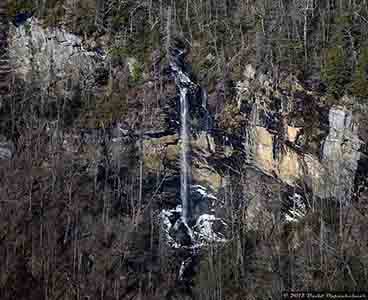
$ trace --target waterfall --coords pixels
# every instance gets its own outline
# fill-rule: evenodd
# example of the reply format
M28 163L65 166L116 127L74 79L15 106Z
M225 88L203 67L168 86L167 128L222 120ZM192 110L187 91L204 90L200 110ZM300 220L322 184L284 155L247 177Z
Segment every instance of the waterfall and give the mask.
M191 216L191 204L189 196L189 189L191 173L191 169L189 156L190 146L189 123L188 95L194 90L198 88L198 87L190 78L185 69L184 57L185 53L184 49L172 48L170 49L171 57L170 65L175 77L176 85L180 92L180 104L181 126L180 132L181 146L181 156L180 160L181 172L180 176L181 178L181 188L180 193L182 205L182 216L184 222L186 225Z
M180 249L181 256L183 259L178 276L178 280L186 285L191 281L194 275L194 266L198 264L198 260L201 248L213 242L226 242L224 235L220 232L213 228L214 224L225 226L227 225L220 219L215 217L209 209L209 204L216 198L208 192L206 188L199 185L191 185L191 176L190 121L189 108L191 104L195 106L197 102L188 102L198 95L202 90L202 111L207 112L207 95L203 89L191 79L184 60L185 55L187 52L178 42L174 47L169 47L170 68L174 77L180 100L180 138L181 142L180 161L180 189L181 205L169 210L163 209L160 215L162 222L162 228L167 240L168 245L175 249ZM204 202L206 208L201 208L198 202ZM202 212L198 218L198 211ZM192 210L197 213L192 215Z
M188 191L190 175L190 167L188 159L189 151L189 146L188 121L188 109L187 94L188 90L187 87L180 87L180 102L181 124L181 132L180 130L181 146L181 198L183 210L182 211L182 215L185 222L190 218L190 202L188 198Z

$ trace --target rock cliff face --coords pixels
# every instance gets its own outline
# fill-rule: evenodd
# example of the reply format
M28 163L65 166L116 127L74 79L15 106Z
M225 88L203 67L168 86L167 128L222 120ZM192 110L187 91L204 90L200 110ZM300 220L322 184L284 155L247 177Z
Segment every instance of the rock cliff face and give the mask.
M246 79L238 84L238 106L250 106L250 123L247 127L244 148L253 163L263 171L278 178L286 184L294 186L305 184L313 191L314 196L325 198L332 197L336 198L343 197L347 202L351 195L355 173L359 156L359 148L362 143L357 136L358 124L353 121L353 114L347 108L334 106L324 113L323 99L318 92L304 88L298 80L289 76L278 82L266 78L261 74L256 80L254 71L250 65L245 75ZM311 103L320 107L322 112L308 125L311 112L306 111ZM328 123L325 121L328 114Z
M359 125L355 123L353 114L345 107L328 107L323 104L324 99L320 91L306 88L294 76L287 74L280 74L276 80L262 74L257 74L252 66L248 65L242 79L236 85L237 96L236 111L230 118L245 120L235 135L229 134L221 128L222 116L211 116L207 109L207 95L202 89L190 98L190 112L193 119L192 123L193 181L204 186L217 193L224 189L226 172L240 154L244 159L242 164L255 167L261 172L287 185L296 187L304 185L316 196L322 198L343 198L349 201L354 183L354 174L357 169L360 154L359 147L365 141L360 141L357 135ZM17 79L29 83L37 83L43 92L48 94L49 99L53 97L72 97L78 88L88 89L95 93L108 90L108 83L102 85L97 82L97 69L103 70L115 80L125 76L116 69L109 71L109 56L101 55L109 49L103 49L98 52L86 49L88 44L80 38L59 28L45 28L36 18L31 18L22 26L11 28L10 44L12 63ZM170 176L178 176L180 141L177 134L179 110L178 94L173 102L169 95L165 105L156 108L154 114L160 117L160 122L152 121L147 126L150 116L145 117L145 132L152 132L143 138L143 159L146 173L169 172ZM110 143L119 143L119 136L128 136L130 130L116 129L117 134L111 136ZM151 73L156 77L151 77L145 89L150 93L157 80L155 73ZM174 78L166 77L165 84L170 92ZM125 73L132 69L131 60L127 59ZM311 111L312 107L321 111L313 115ZM131 141L137 142L138 132ZM8 157L9 153L4 150L3 157ZM147 108L147 113L153 111Z
M323 198L333 197L337 199L341 197L347 201L350 199L353 187L354 175L356 171L360 155L359 148L362 142L359 139L356 133L357 127L353 128L351 121L352 113L343 108L332 107L329 113L330 122L329 133L323 142L319 155L313 155L309 153L302 152L295 144L297 132L300 132L302 128L297 128L288 126L287 131L286 144L283 145L282 151L279 155L278 159L275 158L275 141L277 137L275 134L269 132L265 127L255 126L253 131L254 139L250 144L245 144L245 147L250 147L254 158L253 163L260 168L263 172L275 175L285 183L296 186L302 182L306 183L316 196ZM336 118L342 118L341 123L338 123ZM348 119L344 119L346 115Z
M180 154L182 143L180 139L180 94L176 87L173 72L160 54L153 55L151 69L143 74L144 81L127 92L128 78L133 76L135 60L131 58L115 65L106 46L102 51L106 56L89 48L82 39L61 29L44 28L35 18L21 26L11 28L11 61L15 72L16 80L26 85L36 84L48 101L58 98L73 99L79 89L88 90L93 94L113 94L126 93L128 110L125 119L111 124L109 128L92 129L88 128L77 128L65 130L62 135L62 147L70 155L70 159L83 166L90 176L95 176L96 191L107 190L114 196L115 182L125 180L130 174L132 164L139 162L144 191L151 199L160 198L153 208L161 211L160 216L168 242L174 248L180 245L190 245L194 238L201 247L210 241L226 241L228 228L221 218L232 210L245 210L244 217L247 223L247 229L267 228L279 220L288 222L301 220L315 199L332 199L344 203L352 201L356 186L355 173L364 178L364 171L359 164L364 162L361 156L361 145L367 142L359 134L359 126L351 107L327 105L323 92L317 87L310 87L291 74L278 74L277 79L258 72L249 64L242 77L235 85L235 97L232 101L225 99L221 113L212 111L207 101L216 98L216 92L207 94L204 87L195 82L195 91L187 95L191 120L189 125L192 178L189 195L193 205L194 224L191 231L181 227L186 224L178 222L182 208L180 204ZM13 143L0 140L0 159L10 159L16 148ZM112 206L126 209L119 206L122 200L111 196ZM184 258L180 275L184 272L188 257ZM51 126L47 133L52 137L55 131ZM105 74L105 80L99 80L99 73ZM130 191L124 191L128 200ZM190 64L182 60L180 64Z
M322 161L326 167L326 171L324 193L325 191L327 197L330 196L345 202L349 202L351 198L354 186L354 182L355 174L357 170L360 157L360 147L363 143L359 138L357 134L359 125L354 122L352 113L344 109L334 107L330 109L329 116L329 134L325 139L322 151Z
M18 78L26 82L31 82L39 87L44 95L47 92L49 97L73 97L70 94L78 88L94 91L96 75L96 70L99 66L103 66L105 56L97 52L86 49L87 45L82 43L82 38L67 32L62 28L48 28L43 26L42 22L35 18L31 18L22 25L18 27L12 26L10 33L11 37L10 42L11 55L13 67Z

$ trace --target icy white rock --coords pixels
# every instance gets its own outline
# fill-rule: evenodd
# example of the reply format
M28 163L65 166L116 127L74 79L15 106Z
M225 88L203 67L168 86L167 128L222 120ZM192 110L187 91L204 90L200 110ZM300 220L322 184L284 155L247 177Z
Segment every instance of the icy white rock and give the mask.
M215 232L213 229L213 224L216 220L222 223L222 225L226 226L226 223L221 220L221 219L214 216L215 215L207 214L202 214L198 219L196 223L195 227L197 234L197 239L207 242L225 242L227 241L224 237L222 233Z
M203 197L214 199L218 199L212 194L207 192L207 191L203 186L199 185L193 185L192 188L196 191L200 193Z
M306 206L301 195L297 193L296 193L291 197L290 201L291 200L293 205L291 209L285 214L285 218L286 222L298 222L303 218L305 217L306 213Z

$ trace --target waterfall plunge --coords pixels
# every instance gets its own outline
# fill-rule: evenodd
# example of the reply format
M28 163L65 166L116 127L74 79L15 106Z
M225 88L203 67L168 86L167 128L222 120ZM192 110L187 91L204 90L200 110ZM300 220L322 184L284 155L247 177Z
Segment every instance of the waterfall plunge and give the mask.
M181 188L182 214L183 220L186 225L191 216L191 208L189 196L189 190L191 170L189 155L190 149L189 120L188 95L193 89L197 88L197 86L190 78L184 69L184 50L180 49L175 49L171 48L171 59L170 66L174 73L176 84L180 92L180 103L181 125L180 135L181 141L181 159L180 163L181 167Z
M180 92L181 130L180 134L181 140L181 163L180 161L181 167L181 198L183 210L182 215L185 222L190 218L190 205L188 197L188 191L190 175L190 167L188 159L189 151L189 146L188 121L188 110L187 95L188 89L185 87L181 87Z
M191 186L190 140L190 132L189 97L198 94L199 85L193 82L186 70L184 61L185 51L180 47L170 48L170 66L173 73L180 98L180 117L181 121L180 134L181 146L180 169L180 192L182 207L178 206L174 209L170 210L163 210L161 214L163 225L163 229L166 234L167 240L171 247L183 249L187 256L180 267L179 274L179 281L185 281L193 275L192 273L187 273L196 262L200 248L214 241L222 242L226 241L221 232L215 232L212 227L214 222L221 222L226 226L221 220L208 213L204 213L198 218L192 215L192 202L191 195L194 199L198 199L199 192L201 201L208 201L212 201L215 197L205 191L207 190L199 185ZM207 97L207 93L202 94L202 107L206 111Z

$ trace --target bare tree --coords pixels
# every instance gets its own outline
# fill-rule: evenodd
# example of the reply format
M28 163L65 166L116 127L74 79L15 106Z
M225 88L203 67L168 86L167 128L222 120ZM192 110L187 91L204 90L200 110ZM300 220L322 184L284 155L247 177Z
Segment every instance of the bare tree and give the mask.
M294 0L295 6L299 14L303 16L304 22L303 30L304 50L304 54L305 64L307 67L308 61L308 40L309 20L310 16L314 14L315 5L314 0Z
M8 31L9 31L7 7L8 4L7 1L2 1L0 4L0 107L4 96L8 95L10 91L10 72L11 74L10 60L8 50Z

